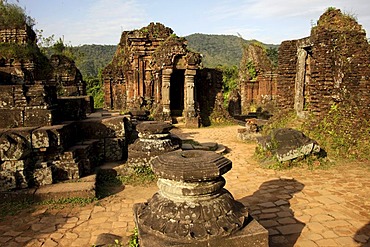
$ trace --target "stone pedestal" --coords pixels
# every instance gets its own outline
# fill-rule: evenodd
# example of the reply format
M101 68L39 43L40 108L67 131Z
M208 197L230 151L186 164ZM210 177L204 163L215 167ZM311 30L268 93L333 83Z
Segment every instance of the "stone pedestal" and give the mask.
M150 162L154 172L159 178L158 183L159 191L146 203L134 205L135 222L139 232L139 242L141 247L178 246L199 246L203 247L214 246L230 246L234 247L251 246L268 246L268 231L252 218L242 204L234 200L232 196L224 187L225 181L222 175L230 170L232 166L231 161L213 152L197 150L190 151L176 151L161 155L155 158Z
M136 128L139 137L133 144L129 146L129 150L128 153L129 155L127 163L131 166L145 165L149 165L149 161L154 157L158 155L179 149L180 147L179 143L173 139L170 132L172 125L168 123L164 122L154 121L145 121L138 124Z

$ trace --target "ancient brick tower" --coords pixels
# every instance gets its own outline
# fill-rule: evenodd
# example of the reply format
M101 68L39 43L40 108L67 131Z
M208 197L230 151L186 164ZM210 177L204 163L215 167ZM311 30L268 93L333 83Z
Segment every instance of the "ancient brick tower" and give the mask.
M194 85L195 77L200 66L200 54L192 52L187 49L187 44L186 40L175 35L171 29L159 23L151 23L146 27L144 27L139 30L127 31L123 32L115 55L112 61L103 71L105 99L105 108L119 110L127 110L135 108L145 108L155 112L164 119L168 119L172 116L184 116L188 124L194 121L196 115L195 102L195 92Z
M329 111L331 106L335 103L344 103L349 107L356 107L365 113L364 116L370 116L370 46L366 38L366 33L353 17L341 13L341 11L336 9L328 9L319 19L316 26L312 28L310 37L304 38L299 40L283 41L279 48L278 89L278 103L281 109L294 109L298 115L303 115L307 112L311 112L317 116L323 116Z

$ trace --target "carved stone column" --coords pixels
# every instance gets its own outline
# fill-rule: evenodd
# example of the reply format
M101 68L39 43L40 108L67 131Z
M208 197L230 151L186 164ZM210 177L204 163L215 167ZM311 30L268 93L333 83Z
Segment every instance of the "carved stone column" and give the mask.
M191 127L198 127L198 119L196 115L195 102L195 86L194 79L196 74L196 70L191 70L187 69L185 72L185 77L184 84L185 90L184 97L185 115L184 113L186 126Z
M186 70L185 73L185 83L186 91L184 100L185 104L185 107L186 117L194 117L195 115L195 111L194 100L195 96L194 87L194 78L196 74L196 70Z
M261 247L268 247L268 231L250 216L243 204L235 201L230 192L223 188L226 180L221 176L231 169L233 163L223 156L213 152L200 150L190 150L188 151L176 151L160 155L150 161L153 171L159 178L158 183L159 191L146 203L134 205L135 220L139 235L139 243L141 247L157 247L168 246L191 247L212 247L221 246L244 247L248 246Z
M171 69L163 69L162 72L162 98L163 114L166 115L170 116L170 83L171 75L173 70Z

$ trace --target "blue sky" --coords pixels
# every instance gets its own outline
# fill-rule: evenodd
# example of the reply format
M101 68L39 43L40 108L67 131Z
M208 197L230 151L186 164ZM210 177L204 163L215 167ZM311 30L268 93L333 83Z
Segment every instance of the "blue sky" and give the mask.
M118 44L122 31L137 29L147 25L151 22L159 22L173 29L177 35L184 36L195 33L240 35L246 39L256 39L265 43L279 44L285 40L296 39L309 36L311 27L328 7L336 7L347 13L354 15L366 31L369 38L370 26L370 0L340 0L336 1L322 0L188 0L71 0L18 0L19 5L25 8L27 14L36 19L35 29L41 29L45 38L53 34L57 38L63 36L65 43L74 45L91 44ZM8 0L8 2L17 2L16 0Z

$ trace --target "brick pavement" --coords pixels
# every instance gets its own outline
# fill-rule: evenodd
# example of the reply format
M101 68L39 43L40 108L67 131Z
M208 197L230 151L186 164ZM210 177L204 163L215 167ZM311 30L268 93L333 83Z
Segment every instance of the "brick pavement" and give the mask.
M177 134L185 138L193 138L199 141L215 141L226 145L230 151L225 156L233 161L233 169L225 175L227 182L226 187L234 196L248 207L250 213L270 232L270 246L369 246L370 230L370 163L354 163L338 165L327 170L308 170L304 168L296 168L284 171L277 171L260 168L253 158L255 144L242 143L236 139L236 125L222 128L212 128L172 130ZM131 234L134 227L132 212L133 203L142 202L151 197L157 189L155 185L145 187L138 187L126 186L124 190L116 194L84 207L74 207L56 208L41 206L31 210L26 210L18 215L5 218L0 224L0 246L89 246L100 241L98 237L109 234L113 239L122 237L123 241L127 241L127 237Z

